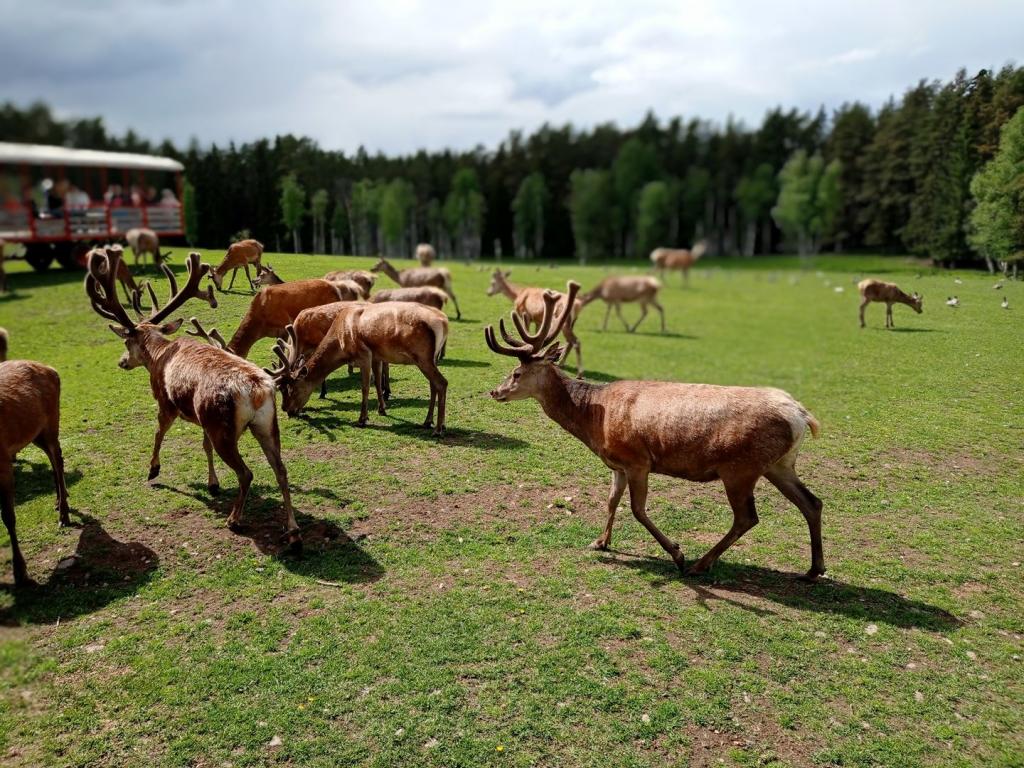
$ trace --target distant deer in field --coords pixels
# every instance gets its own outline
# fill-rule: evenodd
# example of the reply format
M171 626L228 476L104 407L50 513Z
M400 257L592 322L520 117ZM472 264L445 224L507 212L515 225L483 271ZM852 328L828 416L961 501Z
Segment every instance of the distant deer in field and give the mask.
M351 270L330 272L322 279L344 284L345 290L353 292L360 298L368 297L370 289L376 278L374 274L361 270ZM287 281L283 280L270 265L260 267L254 284L258 286L281 285Z
M415 255L416 259L422 267L430 267L435 259L436 257L436 252L432 245L425 243L421 243L416 246Z
M882 302L886 304L886 328L894 327L892 316L892 304L897 303L907 304L918 314L922 313L922 297L915 293L909 295L902 291L896 284L872 279L866 279L859 282L857 287L861 298L859 312L861 328L865 327L865 307L872 302Z
M376 292L369 299L372 303L395 302L403 301L416 303L432 307L436 309L443 310L448 300L448 294L438 288L431 286L389 289L384 289Z
M251 289L255 290L256 286L253 281L249 269L249 264L255 264L258 275L261 267L261 260L264 250L264 245L254 239L244 239L230 245L221 263L210 272L210 277L218 291L222 291L222 283L225 275L231 269L231 279L229 283L229 290L233 288L234 281L239 268L244 268L245 273Z
M507 281L511 271L503 271L499 268L493 271L487 293L488 297L501 293L513 301L514 311L525 319L527 329L532 325L539 327L544 317L545 304L544 297L547 291L541 288L520 286ZM572 308L565 322L559 324L568 346L566 351L575 349L577 365L577 378L583 377L583 368L580 342L574 331L574 325L584 305L581 300L577 299L571 303ZM566 306L566 294L556 293L558 297L556 312L563 313Z
M511 316L521 339L512 338L501 321L499 329L506 346L499 344L492 326L485 327L485 340L493 352L517 358L520 365L489 395L499 403L531 397L539 401L546 415L591 449L614 472L607 507L607 524L591 548L605 550L610 546L616 508L628 485L633 516L650 532L682 571L686 564L680 547L656 527L645 512L650 472L701 482L722 480L735 518L726 536L686 572L690 574L705 573L732 544L758 523L753 491L760 477L765 476L803 513L810 531L812 565L804 578L812 580L825 573L820 531L822 503L799 479L794 467L801 442L808 430L817 435L819 423L800 403L780 389L718 386L650 381L618 381L601 385L568 378L556 366L565 351L554 342L566 317L553 324L558 296L552 291L544 296L545 316L537 333L530 335L518 314ZM567 296L574 298L580 286L570 282Z
M132 294L138 290L138 286L125 261L123 259L118 261L116 278L121 285L125 293L126 301L131 303ZM92 251L97 251L101 253L105 253L105 247L100 247L91 250L86 256L87 261L91 257Z
M604 279L593 289L581 296L582 307L597 299L601 299L607 306L602 330L606 330L610 313L613 307L628 332L634 332L648 314L648 305L653 306L659 313L661 320L661 332L666 332L664 312L656 297L662 285L658 279L650 276L612 276ZM641 316L631 328L621 313L621 303L639 302L641 307Z
M279 285L287 282L278 275L271 265L261 265L257 270L257 275L253 283L255 287L259 287L273 285Z
M405 287L433 286L444 290L452 301L456 309L456 320L462 316L455 296L452 289L452 279L449 270L445 268L422 267L397 270L385 259L380 259L375 266L371 268L371 272L383 272L399 285Z
M448 319L444 313L433 308L407 302L390 302L379 304L354 303L340 307L326 335L307 360L293 324L287 328L287 341L279 341L274 348L282 364L271 372L283 396L282 407L290 416L298 413L314 391L330 373L349 361L361 368L362 402L358 426L364 426L368 420L368 397L371 368L378 400L378 414L386 415L382 364L412 364L418 367L430 383L430 402L424 427L432 426L435 403L437 407L437 425L432 434L439 436L444 434L447 384L437 365L447 343ZM305 323L301 314L296 324Z
M189 278L180 291L171 269L162 266L170 284L171 297L161 309L150 289L154 305L147 316L142 316L139 292L133 296L133 304L141 319L133 321L117 299L112 280L122 251L109 247L102 256L94 251L90 257L86 287L93 311L114 323L108 327L125 342L126 349L117 365L127 371L143 365L149 373L151 389L158 406L158 424L148 478L153 481L160 473L160 451L164 435L178 416L201 427L203 431L203 446L208 462L208 489L217 494L220 489L213 462L213 450L237 474L239 489L227 521L230 528L237 531L241 524L243 508L253 477L238 451L238 439L247 428L256 438L275 474L285 505L288 541L293 551L301 551L301 538L291 502L286 468L281 458L274 385L271 377L258 367L222 349L190 338L166 338L181 327L183 320L165 321L192 297L217 305L212 286L201 292L198 285L211 266L200 263L200 254L191 252L186 263Z
M144 265L146 253L151 255L155 266L159 267L161 263L169 257L170 253L161 254L159 236L152 229L144 228L131 228L125 234L125 239L133 253L134 265L138 265L141 257Z
M332 281L351 281L357 283L362 290L363 298L368 297L377 278L375 273L365 270L335 270L327 273L323 278Z
M0 363L0 512L11 542L15 588L26 587L34 583L28 576L25 561L19 547L16 530L13 462L17 453L30 443L36 444L47 456L52 468L56 490L56 508L60 526L70 525L68 495L64 474L63 456L59 440L60 378L55 369L32 361L17 360ZM4 353L6 334L0 328L0 353Z
M258 339L282 336L287 325L293 322L300 312L307 308L344 300L353 301L361 298L356 286L342 282L319 279L311 279L285 282L279 285L268 286L254 296L246 313L228 344L228 351L245 358Z
M666 269L673 270L678 270L682 272L684 284L688 283L688 273L691 267L705 254L707 247L706 241L701 240L688 250L683 249L655 248L650 255L650 259L655 269L659 270L660 277L664 279Z

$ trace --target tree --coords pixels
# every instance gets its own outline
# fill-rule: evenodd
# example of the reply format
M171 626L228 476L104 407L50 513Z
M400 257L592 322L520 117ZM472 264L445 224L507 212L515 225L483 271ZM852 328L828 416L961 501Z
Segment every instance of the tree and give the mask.
M539 258L543 249L544 237L545 210L549 197L543 174L534 171L523 179L512 202L517 256L529 252L533 258Z
M777 196L774 169L767 163L761 163L751 175L742 177L734 193L745 227L742 251L745 256L750 257L754 256L757 227L759 221L770 221L771 206ZM770 227L762 235L762 249L769 247Z
M305 203L306 194L304 189L299 183L295 174L291 173L284 177L281 182L281 194L280 203L283 222L292 235L294 253L301 253L300 227L306 214Z
M823 237L830 233L840 206L839 183L840 165L834 160L826 166L820 153L810 157L803 149L796 151L786 163L778 175L780 188L777 204L772 210L773 217L785 234L796 240L798 253L802 256L818 252Z
M408 242L411 220L415 210L416 197L412 185L403 179L395 179L384 187L380 196L379 224L382 237L390 255L398 256L409 255L415 244Z
M625 142L617 154L612 165L612 180L617 208L614 213L618 231L617 244L620 255L625 255L633 250L632 245L636 230L637 205L641 189L648 182L656 179L661 175L656 150L636 136Z
M353 252L357 254L366 254L375 253L380 251L377 240L377 227L379 215L379 204L380 188L371 180L365 178L353 185L350 203L350 223L353 246Z
M346 239L350 236L348 215L346 206L339 201L335 203L330 225L332 246L331 252L337 254L346 253L345 248Z
M1016 274L1018 263L1024 259L1024 108L1020 108L1002 129L997 153L973 178L970 188L977 203L970 217L970 244L985 257L991 272L992 261L1001 262L1005 265L1012 262Z
M319 189L311 196L311 213L314 230L313 234L314 240L313 250L317 253L326 253L326 219L330 198L326 189Z
M576 250L580 264L586 264L588 259L599 254L605 255L611 251L614 232L613 224L608 215L614 199L610 176L606 170L575 170L570 177L570 188L569 207Z
M199 228L199 211L196 199L195 188L191 182L185 179L182 189L182 202L184 217L184 227L186 240L190 246L194 246L198 242Z
M444 219L449 232L456 236L456 247L463 258L469 260L479 256L480 250L485 201L479 189L479 182L476 172L471 168L461 168L453 175L451 189L444 203Z
M833 114L832 129L825 146L825 156L827 160L839 160L841 167L840 186L843 192L843 200L836 224L836 247L858 247L863 245L865 227L859 216L861 204L858 198L865 181L866 171L864 161L865 153L873 138L875 130L875 121L868 106L855 102L851 104L844 104Z
M648 253L656 247L669 242L675 205L670 185L663 181L653 181L647 183L640 192L637 209L637 246L640 253Z

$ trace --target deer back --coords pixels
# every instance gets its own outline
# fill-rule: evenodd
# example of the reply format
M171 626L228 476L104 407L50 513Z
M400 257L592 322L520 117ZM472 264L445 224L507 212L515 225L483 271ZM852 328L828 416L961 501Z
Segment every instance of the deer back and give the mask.
M0 363L0 453L5 458L11 458L47 428L57 429L59 422L60 379L57 371L50 367L34 361L15 360Z

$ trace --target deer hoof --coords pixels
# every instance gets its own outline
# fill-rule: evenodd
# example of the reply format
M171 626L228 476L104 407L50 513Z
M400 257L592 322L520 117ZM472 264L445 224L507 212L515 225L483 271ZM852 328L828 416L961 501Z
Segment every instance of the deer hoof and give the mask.
M442 427L438 427L432 431L432 436L442 438L445 436L445 429Z
M155 465L151 466L147 479L150 481L154 479L159 475L161 467L159 463Z
M816 583L821 575L824 575L824 570L817 570L813 568L806 573L797 577L797 580L811 584Z
M209 493L214 496L220 495L221 488L219 483L209 484L208 487Z
M26 574L15 578L15 589L19 591L24 590L30 590L38 587L38 583Z
M230 531L236 534L242 533L243 528L240 521L228 519L227 526Z
M354 425L359 428L365 428L369 420L364 418L360 418Z
M297 558L301 558L303 554L303 544L301 536L298 532L294 532L289 534L288 533L289 543L287 551L289 555Z
M608 542L604 541L602 538L598 538L589 545L589 549L596 551L608 551Z

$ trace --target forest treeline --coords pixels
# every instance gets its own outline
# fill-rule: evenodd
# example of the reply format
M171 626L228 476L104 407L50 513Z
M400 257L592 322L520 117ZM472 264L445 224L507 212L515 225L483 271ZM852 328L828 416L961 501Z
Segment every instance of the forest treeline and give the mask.
M744 254L831 249L910 253L948 263L1009 256L985 253L972 233L972 179L998 151L1001 129L1024 103L1024 68L1008 65L999 71L958 72L949 82L922 81L875 110L860 102L847 103L829 114L778 108L769 111L758 128L677 117L662 122L651 112L632 129L606 123L587 130L546 125L527 135L515 130L495 149L426 152L400 156L326 150L310 138L287 135L229 146L154 144L132 133L111 136L100 117L60 120L43 104L0 107L0 136L3 140L153 153L176 157L184 163L194 205L190 236L205 246L221 246L243 229L275 248L324 252L410 255L416 241L432 242L444 257L503 256L589 259L643 257L656 245L684 246L706 238L711 253Z

